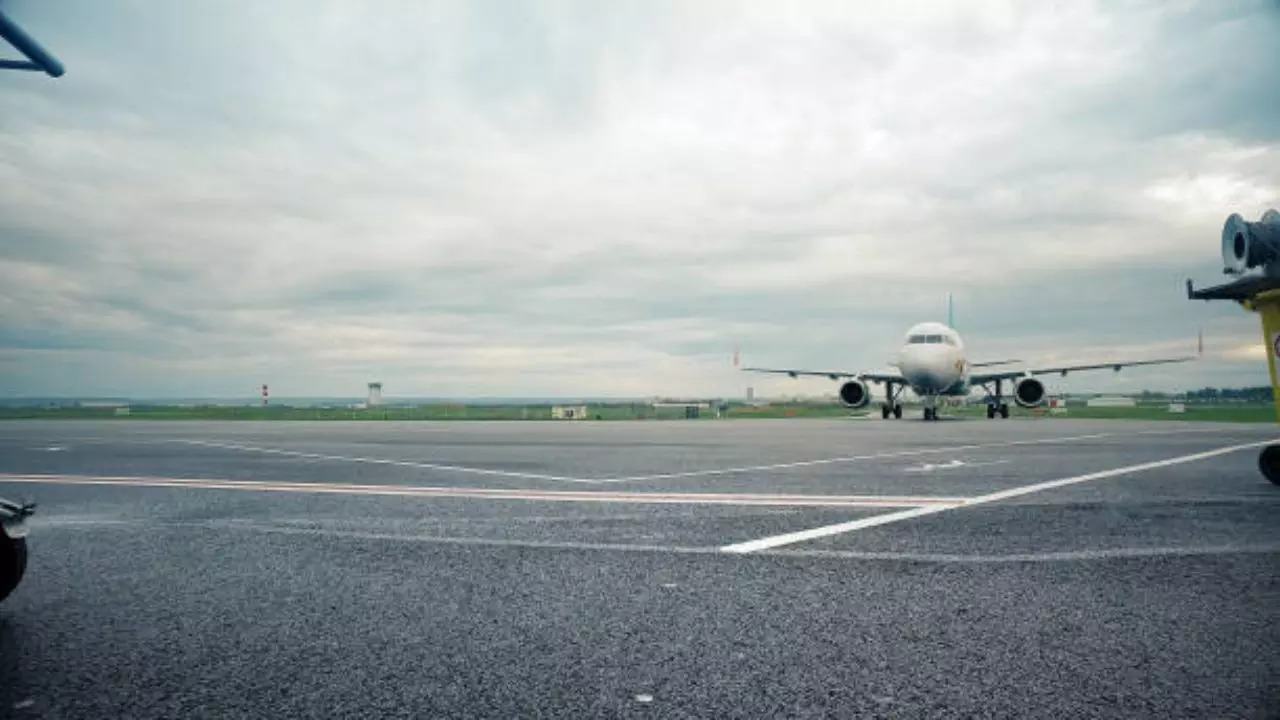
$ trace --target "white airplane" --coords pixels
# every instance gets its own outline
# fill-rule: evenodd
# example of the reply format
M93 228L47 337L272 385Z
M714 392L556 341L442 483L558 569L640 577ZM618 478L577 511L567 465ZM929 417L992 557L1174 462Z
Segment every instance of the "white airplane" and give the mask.
M1009 417L1009 407L1004 398L1003 387L1005 382L1013 382L1012 395L1015 403L1026 409L1045 404L1047 394L1043 383L1033 376L1110 368L1118 372L1122 367L1186 362L1197 358L1193 356L989 372L970 372L974 369L1022 362L1018 360L970 362L959 334L948 324L925 321L908 329L894 365L898 373L875 373L746 367L743 371L782 374L795 378L802 375L829 377L832 381L848 378L839 388L839 399L844 406L855 409L867 406L871 400L868 383L884 384L886 400L881 405L882 418L902 418L902 406L899 401L903 389L908 387L924 401L924 420L936 420L939 401L944 397L966 397L974 386L986 390L987 418Z

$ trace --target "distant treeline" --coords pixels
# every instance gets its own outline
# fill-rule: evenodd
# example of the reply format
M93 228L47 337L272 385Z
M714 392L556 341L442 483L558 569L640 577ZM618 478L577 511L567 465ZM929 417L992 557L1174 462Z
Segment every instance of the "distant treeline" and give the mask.
M1259 386L1242 388L1220 388L1208 387L1198 390L1191 390L1179 395L1174 395L1167 393L1144 391L1139 395L1142 400L1163 400L1175 397L1185 397L1186 401L1197 402L1219 402L1223 401L1268 403L1273 401L1273 389L1269 386Z

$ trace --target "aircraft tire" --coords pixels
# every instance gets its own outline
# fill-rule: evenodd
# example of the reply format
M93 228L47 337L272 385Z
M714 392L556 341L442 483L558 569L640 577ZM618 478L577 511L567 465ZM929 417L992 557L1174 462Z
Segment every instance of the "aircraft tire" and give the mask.
M988 419L994 419L996 415L996 406L988 404L987 406L986 413Z
M1268 446L1263 449L1259 456L1259 468L1262 473L1268 480L1274 484L1280 485L1280 445L1274 444Z
M893 411L893 417L896 419L901 419L902 415L902 406L899 404L894 406Z
M1009 407L1007 403L1002 403L999 409L999 413L1002 419L1006 419L1009 418L1010 412Z
M27 563L27 551L25 539L9 539L0 534L0 601L4 600L17 586L24 574Z
M882 418L887 420L890 416L891 411L889 406L885 403L881 408L882 414Z

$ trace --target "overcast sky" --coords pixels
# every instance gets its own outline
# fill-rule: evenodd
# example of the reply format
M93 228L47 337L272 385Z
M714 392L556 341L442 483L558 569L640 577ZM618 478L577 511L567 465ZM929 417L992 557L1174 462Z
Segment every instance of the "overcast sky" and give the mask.
M395 395L722 395L835 392L832 382L746 377L730 367L735 345L751 365L880 370L912 322L944 318L948 291L973 360L1018 357L1034 363L1187 354L1203 327L1208 354L1199 364L1067 377L1050 389L1138 390L1267 383L1257 318L1230 304L1187 302L1183 280L1220 281L1219 231L1231 211L1252 219L1280 203L1280 5L1273 0L1206 2L564 2L4 0L3 9L65 62L65 77L0 72L0 395L250 396L263 381L278 395L359 395L371 379Z

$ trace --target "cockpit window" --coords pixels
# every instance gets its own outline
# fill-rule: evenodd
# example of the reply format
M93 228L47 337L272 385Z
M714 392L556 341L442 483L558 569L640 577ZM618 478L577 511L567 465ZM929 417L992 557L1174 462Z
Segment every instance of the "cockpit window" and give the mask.
M946 335L930 334L932 335L910 335L907 340L907 344L941 344L956 345L955 339Z

